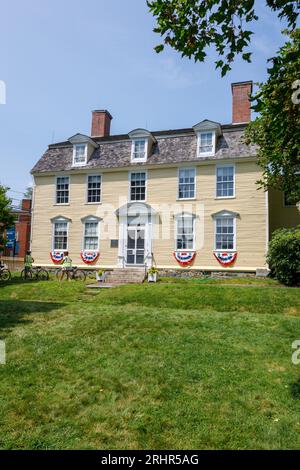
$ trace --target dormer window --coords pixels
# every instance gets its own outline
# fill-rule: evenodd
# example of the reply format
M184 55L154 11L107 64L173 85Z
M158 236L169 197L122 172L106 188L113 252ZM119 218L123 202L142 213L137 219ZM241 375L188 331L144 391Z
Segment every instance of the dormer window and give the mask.
M132 160L135 161L146 161L147 157L147 141L144 139L138 140L133 140L132 145Z
M151 153L152 144L156 142L152 134L148 131L144 129L135 129L128 134L132 142L131 147L131 163L137 163L146 162L148 157Z
M87 162L87 144L76 144L75 146L74 144L73 155L73 166L81 166L86 164Z
M205 157L214 156L216 151L216 145L217 137L221 135L221 127L218 123L206 120L205 120L193 127L197 137L197 157Z
M73 147L73 151L72 166L75 167L85 166L88 162L92 156L94 152L99 146L94 140L87 136L80 134L76 134L68 139L70 143L71 143Z

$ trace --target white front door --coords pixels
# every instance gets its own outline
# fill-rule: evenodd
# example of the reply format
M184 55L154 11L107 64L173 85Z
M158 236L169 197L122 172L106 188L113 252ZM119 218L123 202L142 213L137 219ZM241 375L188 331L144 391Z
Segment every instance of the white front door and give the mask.
M128 226L127 229L126 252L126 265L143 265L145 262L145 226Z

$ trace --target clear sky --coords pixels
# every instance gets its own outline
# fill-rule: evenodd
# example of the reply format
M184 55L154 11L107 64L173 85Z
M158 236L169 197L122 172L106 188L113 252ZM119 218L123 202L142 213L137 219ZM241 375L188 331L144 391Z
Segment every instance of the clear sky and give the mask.
M50 143L66 139L77 132L90 134L91 110L106 108L113 114L112 134L126 133L137 127L144 127L150 130L172 129L191 126L205 118L225 123L231 122L231 82L247 80L262 81L266 78L266 59L273 55L284 40L280 32L284 26L269 9L264 8L265 0L258 0L260 20L256 26L252 49L254 54L252 65L237 60L232 71L224 79L214 68L212 52L206 64L201 64L181 58L179 54L169 49L158 55L153 51L153 47L160 42L159 36L152 32L154 21L144 0L2 0L0 14L0 79L6 83L6 105L0 105L0 183L10 186L13 191L23 191L31 181L30 170ZM22 196L17 192L11 194L17 199Z

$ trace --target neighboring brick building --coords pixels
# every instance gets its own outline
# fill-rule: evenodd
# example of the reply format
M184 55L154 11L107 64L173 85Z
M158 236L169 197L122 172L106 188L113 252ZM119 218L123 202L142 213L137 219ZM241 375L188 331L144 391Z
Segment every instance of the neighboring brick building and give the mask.
M29 249L30 245L31 217L31 206L32 202L31 199L23 199L21 203L21 209L14 209L13 212L15 214L16 218L15 226L8 230L6 235L8 240L7 245L4 252L4 257L14 257L23 259L27 250Z

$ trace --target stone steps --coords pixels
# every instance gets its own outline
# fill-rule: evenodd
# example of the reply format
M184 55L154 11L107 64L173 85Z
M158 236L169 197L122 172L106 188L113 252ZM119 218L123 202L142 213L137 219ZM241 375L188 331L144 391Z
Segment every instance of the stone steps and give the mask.
M116 285L126 284L141 283L145 280L145 268L117 268L112 271L109 271L105 281L106 283Z

